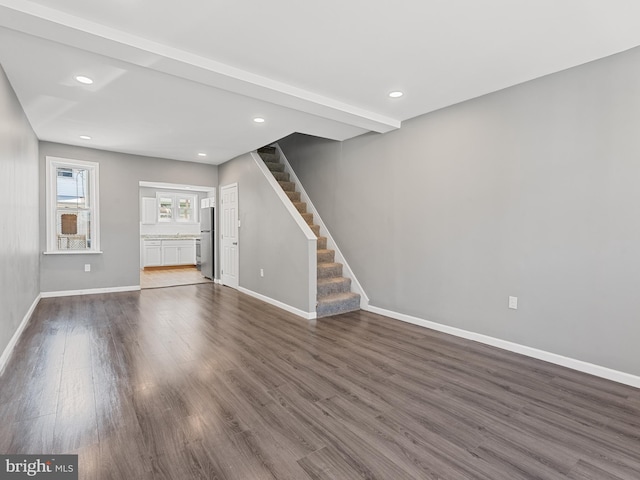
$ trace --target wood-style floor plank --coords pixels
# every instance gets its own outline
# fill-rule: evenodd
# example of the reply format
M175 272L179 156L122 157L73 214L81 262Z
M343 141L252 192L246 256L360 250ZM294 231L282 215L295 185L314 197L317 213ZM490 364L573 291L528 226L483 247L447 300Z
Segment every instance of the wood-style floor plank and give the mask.
M363 311L309 322L228 288L206 284L99 295L41 299L0 380L0 453L78 453L81 479L343 480L361 479L518 480L637 480L640 476L640 390L487 346Z

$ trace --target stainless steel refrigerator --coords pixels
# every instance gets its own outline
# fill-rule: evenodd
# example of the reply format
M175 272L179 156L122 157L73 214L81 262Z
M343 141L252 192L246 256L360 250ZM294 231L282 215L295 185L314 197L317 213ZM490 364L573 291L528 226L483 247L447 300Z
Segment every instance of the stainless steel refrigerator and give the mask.
M203 276L210 279L214 280L215 254L215 208L202 208L200 218L200 233L199 252L197 247L196 257L199 253L199 258L196 259Z

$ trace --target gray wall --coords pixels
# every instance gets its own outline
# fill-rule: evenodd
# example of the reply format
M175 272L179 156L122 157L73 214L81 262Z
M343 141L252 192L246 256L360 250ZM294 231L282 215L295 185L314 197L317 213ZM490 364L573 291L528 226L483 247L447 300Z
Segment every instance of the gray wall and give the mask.
M640 121L640 48L462 103L403 123L402 129L382 135L370 134L340 143L296 135L283 140L280 144L374 306L392 310L634 374L640 375ZM507 296L519 296L519 310L507 309Z
M104 254L52 255L43 255L41 261L41 292L133 286L139 285L140 246L139 207L139 181L178 183L217 186L217 166L124 154L46 142L40 142L40 190L42 194L40 200L40 247L44 252L46 245L45 208L45 157L50 156L98 162L100 170L100 214L101 248ZM91 263L91 273L84 273L85 263Z
M4 350L39 293L39 289L38 192L38 141L30 125L4 72L0 66L0 207L2 220L0 229L0 355Z
M281 201L249 153L220 165L219 170L220 187L238 182L239 210L241 225L239 232L239 286L307 312L315 311L315 305L309 305L309 286L307 280L309 276L309 243L305 235ZM260 277L260 268L264 269L264 277Z

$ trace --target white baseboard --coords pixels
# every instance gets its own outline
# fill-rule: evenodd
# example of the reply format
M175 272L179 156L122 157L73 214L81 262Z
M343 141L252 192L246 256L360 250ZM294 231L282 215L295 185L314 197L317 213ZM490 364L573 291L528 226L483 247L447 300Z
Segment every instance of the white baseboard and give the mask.
M219 284L222 285L222 281L220 279L216 278L214 278L213 281L215 284Z
M2 374L7 364L20 337L27 325L37 305L41 298L39 294L35 299L22 320L0 357L0 375Z
M79 290L68 290L62 291L44 292L40 293L42 298L59 297L81 295L86 295L106 293L111 293L133 291L138 291L142 288L138 285L133 286L113 287L99 288Z
M238 291L258 299L282 309L299 316L308 320L316 319L316 312L306 312L300 309L291 306L279 301L247 289L243 287L238 287Z
M378 314L459 337L475 341L555 364L627 385L640 388L640 377L608 368L534 348L488 336L441 324L404 314L369 305L365 310Z

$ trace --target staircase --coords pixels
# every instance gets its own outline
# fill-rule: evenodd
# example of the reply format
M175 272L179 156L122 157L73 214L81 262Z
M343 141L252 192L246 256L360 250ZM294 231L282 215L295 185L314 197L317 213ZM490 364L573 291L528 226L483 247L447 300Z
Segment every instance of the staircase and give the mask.
M317 237L317 300L316 313L318 318L354 311L360 309L360 295L351 291L351 279L342 276L343 264L334 262L335 251L327 248L327 238L320 235L320 226L313 223L313 213L307 213L306 204L300 200L300 192L297 192L295 183L290 181L289 174L284 172L285 166L279 159L279 154L275 147L267 146L258 149L258 153L295 207Z

